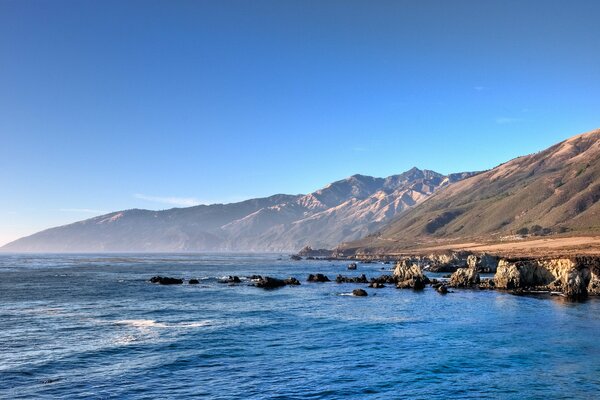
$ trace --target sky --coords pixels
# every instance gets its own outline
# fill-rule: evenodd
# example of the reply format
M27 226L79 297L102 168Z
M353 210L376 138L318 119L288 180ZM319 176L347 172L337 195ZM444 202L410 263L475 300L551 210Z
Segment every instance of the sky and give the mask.
M117 210L135 208L162 209L220 202L232 202L279 193L307 193L356 173L383 177L402 172L415 166L445 173L488 169L517 156L539 151L568 137L600 127L600 1L588 1L432 1L424 0L406 1L284 1L84 1L0 0L0 245L37 231Z

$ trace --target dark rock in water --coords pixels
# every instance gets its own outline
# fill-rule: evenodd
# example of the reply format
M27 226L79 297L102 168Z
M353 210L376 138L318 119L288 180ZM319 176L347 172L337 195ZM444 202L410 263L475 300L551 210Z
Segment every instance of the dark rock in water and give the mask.
M197 279L190 279L188 282L188 284L199 284L199 280Z
M347 269L350 270L355 270L357 269L357 265L356 263L352 263L348 265Z
M226 278L219 280L219 283L230 283L228 284L237 283L241 283L241 281L239 277L237 276L230 276Z
M284 280L284 281L286 285L299 285L301 284L299 280L293 277L290 277Z
M354 289L352 293L353 296L363 297L368 296L368 294L365 290L361 289Z
M377 282L371 282L369 285L369 287L377 289L381 288L385 288L385 285L381 283Z
M396 286L399 289L407 289L409 288L415 290L420 290L424 289L425 286L425 282L423 278L417 276L413 278L406 280L398 282Z
M262 279L262 276L260 275L253 275L246 277L251 280L257 280Z
M341 275L336 276L336 282L339 283L369 283L365 274L361 274L361 276L357 277L349 277Z
M373 278L369 281L372 283L374 282L382 284L386 283L389 284L396 284L397 280L394 276L390 275L381 275L381 276Z
M169 277L168 277L155 276L150 279L150 282L159 284L164 285L182 284L183 280L181 279Z
M291 260L298 261L302 260L302 257L301 257L297 255L291 255L290 258Z
M330 282L330 279L326 276L322 274L319 273L314 275L312 274L309 275L307 281L310 282Z
M257 281L255 284L256 287L267 289L273 289L285 286L286 282L283 280L266 276Z
M443 285L438 286L436 290L437 290L438 293L442 294L446 294L448 293L448 289L446 285L442 284Z

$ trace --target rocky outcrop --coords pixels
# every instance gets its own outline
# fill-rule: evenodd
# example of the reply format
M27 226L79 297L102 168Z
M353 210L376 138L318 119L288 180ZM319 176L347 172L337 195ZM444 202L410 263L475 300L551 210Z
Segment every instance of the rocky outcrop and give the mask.
M476 267L475 266L468 268L460 268L450 276L449 286L457 288L461 288L470 287L480 284L480 277Z
M368 296L368 294L365 290L361 289L354 289L352 293L353 296L362 297Z
M199 284L199 280L197 279L190 279L188 282L188 284L193 285L195 284Z
M398 261L394 270L393 273L394 276L399 282L415 278L419 278L423 279L424 276L422 270L421 266L417 263L409 259L403 259L405 260Z
M472 254L467 257L467 266L470 268L474 268L481 272L496 272L499 260L499 258L495 256L489 255L484 253L479 255Z
M568 298L577 299L582 299L591 294L598 294L599 283L600 257L583 256L579 257L547 259L500 260L494 280L495 286L500 289L517 290L543 290L560 292Z
M420 265L405 259L397 263L393 273L396 280L396 287L400 289L411 288L417 290L423 289L428 281L427 277L423 275Z

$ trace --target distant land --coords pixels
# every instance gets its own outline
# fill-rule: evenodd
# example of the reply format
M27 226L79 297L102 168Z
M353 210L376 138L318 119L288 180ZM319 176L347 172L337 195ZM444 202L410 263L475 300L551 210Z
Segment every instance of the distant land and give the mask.
M288 195L282 194L235 203L206 205L157 211L135 209L119 211L63 226L52 228L12 242L2 247L1 251L20 252L190 252L198 251L250 252L296 251L305 246L320 247L333 247L341 242L359 239L381 228L407 210L421 203L438 190L474 174L470 172L444 175L431 171L414 168L401 174L382 178L357 175L332 183L321 189L306 195Z
M538 256L554 253L600 253L600 224L600 129L570 138L538 153L516 158L495 168L451 185L433 195L419 206L412 209L376 233L357 241L343 244L339 248L348 253L403 253L448 250L446 249Z
M446 175L416 168L385 178L356 175L334 182L308 195L278 195L228 204L216 204L156 211L134 209L116 212L40 232L5 245L0 250L14 252L186 252L203 251L252 252L297 251L304 247L336 249L345 254L386 254L452 250L486 251L522 255L528 252L572 252L589 253L600 252L600 197L600 129L570 138L538 153L520 157L481 173L468 172Z

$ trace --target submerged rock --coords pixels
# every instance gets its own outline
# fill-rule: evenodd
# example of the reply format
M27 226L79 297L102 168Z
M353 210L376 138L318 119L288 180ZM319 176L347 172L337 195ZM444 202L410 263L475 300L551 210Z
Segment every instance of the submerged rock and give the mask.
M197 279L190 279L188 282L188 284L193 284L191 285L198 284L199 284L199 280Z
M353 296L362 297L368 296L368 294L365 290L361 289L354 289L352 293Z
M163 285L183 284L183 280L181 279L169 277L154 276L149 280L151 283L155 283Z

